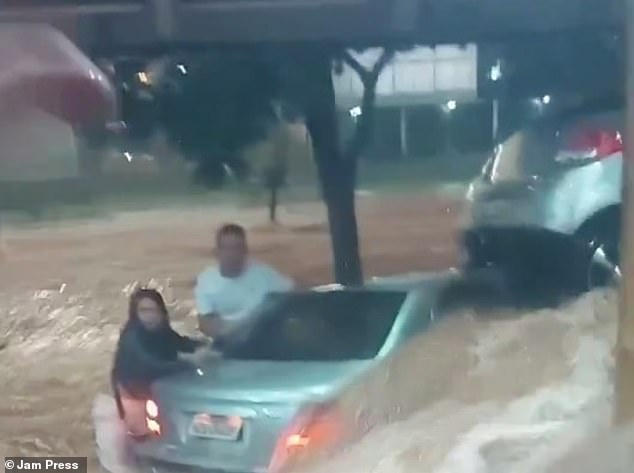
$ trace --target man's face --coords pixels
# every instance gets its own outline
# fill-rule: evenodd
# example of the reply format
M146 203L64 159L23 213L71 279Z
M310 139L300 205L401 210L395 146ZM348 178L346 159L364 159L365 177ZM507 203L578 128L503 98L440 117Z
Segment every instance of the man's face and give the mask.
M222 274L228 277L235 277L240 275L245 266L248 254L247 245L245 239L239 235L229 233L219 237L217 244L216 253L220 268Z

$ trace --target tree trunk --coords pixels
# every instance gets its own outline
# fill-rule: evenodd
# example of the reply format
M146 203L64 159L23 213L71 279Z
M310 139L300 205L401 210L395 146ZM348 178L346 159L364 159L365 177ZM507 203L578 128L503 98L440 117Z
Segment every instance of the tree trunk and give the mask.
M269 194L269 219L270 223L277 223L277 215L278 193L278 187L274 186L269 189L270 193Z
M3 216L2 209L0 209L0 261L4 259L5 255L5 250L6 246L5 245L4 234L2 230L2 220Z
M338 283L346 285L359 285L363 283L362 265L360 255L355 204L354 186L350 183L337 185L325 193L325 201L327 207L335 267L335 279ZM340 177L349 177L344 175Z
M304 108L306 115L306 124L311 137L324 200L327 208L334 262L335 282L346 285L362 285L363 279L355 207L354 191L355 185L355 163L346 162L340 150L334 90L332 81L331 62L329 54L315 51L305 64L305 81Z

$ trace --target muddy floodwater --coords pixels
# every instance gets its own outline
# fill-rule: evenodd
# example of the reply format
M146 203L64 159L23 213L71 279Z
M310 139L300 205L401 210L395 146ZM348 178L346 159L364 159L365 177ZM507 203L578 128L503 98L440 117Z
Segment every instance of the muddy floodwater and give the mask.
M353 473L536 473L540 472L567 473L578 469L547 469L567 451L585 438L609 428L611 414L614 358L612 352L616 334L616 292L592 293L559 309L528 312L504 311L475 312L470 310L459 311L442 321L429 333L414 341L402 352L353 388L343 400L347 412L370 411L376 426L363 440L331 458L306 470L312 473L340 472ZM633 450L621 441L620 469L609 469L610 456L604 451L599 454L607 468L595 471L630 472ZM627 441L634 442L633 431Z
M152 284L162 289L168 301L177 327L192 332L196 323L191 316L193 284L196 274L210 262L214 231L222 223L234 220L251 228L251 248L257 257L275 265L305 285L331 281L329 240L321 204L289 206L281 211L279 228L266 224L266 209L245 209L226 207L155 211L120 214L108 219L40 225L29 228L3 228L3 237L0 282L0 380L0 455L86 455L94 459L93 436L90 417L91 401L99 391L106 391L113 350L120 327L126 316L126 298L136 283ZM365 270L368 275L444 267L455 262L454 235L457 215L455 202L421 197L417 199L398 199L381 203L369 198L361 199L359 210L363 239Z
M321 204L305 204L286 207L280 214L281 226L267 226L265 210L221 207L127 213L100 220L51 224L21 228L5 228L1 260L0 337L0 455L88 455L91 470L97 471L90 414L92 401L98 392L108 392L108 378L114 346L126 312L126 297L137 284L151 284L163 290L178 329L193 333L192 288L195 276L210 261L214 230L223 222L236 221L249 227L253 253L306 285L331 281L329 241ZM439 324L429 335L413 342L400 354L348 391L340 405L352 415L362 409L375 428L365 439L309 471L353 473L403 473L427 471L440 473L507 472L514 457L521 458L527 449L542 448L539 437L555 439L582 408L599 414L610 399L611 348L615 327L615 295L598 292L563 310L523 314L509 313L484 314L463 310ZM370 197L360 199L359 210L365 273L372 275L447 268L457 262L458 206L452 199L421 197L396 198L380 202ZM515 437L495 435L497 425L512 423L518 429Z

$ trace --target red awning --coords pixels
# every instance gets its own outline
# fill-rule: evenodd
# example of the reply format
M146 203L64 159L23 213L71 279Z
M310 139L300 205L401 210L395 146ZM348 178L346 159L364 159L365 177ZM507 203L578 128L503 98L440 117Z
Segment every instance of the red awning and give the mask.
M15 24L0 25L0 119L8 118L17 110L30 107L37 107L73 124L78 124L95 121L106 121L114 119L116 108L116 99L113 87L104 73L85 56L69 39L53 28L43 25Z

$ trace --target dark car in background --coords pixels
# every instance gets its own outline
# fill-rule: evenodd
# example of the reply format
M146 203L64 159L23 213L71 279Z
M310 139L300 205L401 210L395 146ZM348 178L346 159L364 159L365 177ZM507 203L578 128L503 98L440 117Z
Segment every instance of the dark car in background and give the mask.
M501 269L517 289L563 288L574 291L583 290L620 279L619 250L624 118L622 109L616 107L589 112L574 110L551 117L543 117L524 126L498 145L479 176L471 183L467 195L468 204L463 239L466 264L469 268L495 267Z

